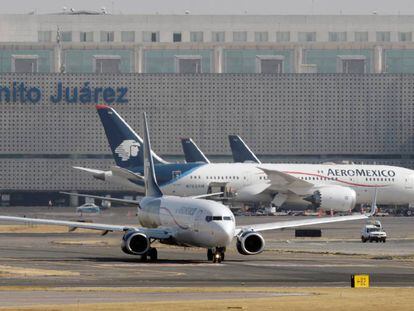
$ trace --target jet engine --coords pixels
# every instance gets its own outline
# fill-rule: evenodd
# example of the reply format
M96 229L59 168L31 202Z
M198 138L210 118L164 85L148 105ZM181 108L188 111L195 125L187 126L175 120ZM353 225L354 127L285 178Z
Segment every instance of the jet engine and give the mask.
M247 231L238 236L237 243L237 249L240 254L247 255L253 255L261 253L264 249L265 245L265 242L262 236L256 232L252 231Z
M121 250L125 253L133 255L142 255L147 253L150 248L150 241L149 239L144 233L135 231L129 231L123 236L122 241Z
M324 210L343 211L347 211L351 210L355 207L356 201L356 192L352 189L348 187L338 186L328 186L326 187L322 187L313 192L311 195L304 197L304 200L309 202L316 208L320 208Z

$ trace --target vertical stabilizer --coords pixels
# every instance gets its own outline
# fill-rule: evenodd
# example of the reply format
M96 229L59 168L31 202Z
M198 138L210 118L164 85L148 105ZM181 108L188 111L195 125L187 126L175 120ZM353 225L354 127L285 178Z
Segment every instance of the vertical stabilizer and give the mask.
M112 107L105 105L96 105L97 111L105 131L116 165L122 168L129 169L133 167L143 167L143 141L141 138L128 124ZM160 158L160 157L153 153L154 158L154 162L166 164L167 162Z
M182 138L181 141L183 150L185 157L186 162L189 163L201 162L206 163L210 163L210 161L194 142L191 138Z
M229 135L229 140L232 153L234 162L252 162L260 164L261 162L246 144L239 135Z
M145 196L158 197L162 196L162 193L157 183L154 168L154 164L151 152L151 146L148 127L146 114L144 111L143 115L144 123L144 132L145 130L144 137L144 169L145 191Z

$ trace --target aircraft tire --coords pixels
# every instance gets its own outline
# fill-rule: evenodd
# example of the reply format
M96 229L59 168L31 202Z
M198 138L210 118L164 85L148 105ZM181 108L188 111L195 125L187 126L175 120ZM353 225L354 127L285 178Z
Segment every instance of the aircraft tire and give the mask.
M212 249L208 249L207 252L207 259L208 261L212 261L213 259L213 253Z
M156 248L150 248L148 252L148 256L149 256L151 261L157 261L158 257L158 253Z

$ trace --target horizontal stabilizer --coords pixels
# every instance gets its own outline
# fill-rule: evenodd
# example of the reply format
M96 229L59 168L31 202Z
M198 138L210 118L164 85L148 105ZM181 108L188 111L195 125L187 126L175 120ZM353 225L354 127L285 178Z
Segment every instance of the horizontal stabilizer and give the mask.
M144 179L144 177L135 173L127 169L122 168L117 166L113 166L109 169L111 170L113 175L133 181L139 181L137 180L143 181Z

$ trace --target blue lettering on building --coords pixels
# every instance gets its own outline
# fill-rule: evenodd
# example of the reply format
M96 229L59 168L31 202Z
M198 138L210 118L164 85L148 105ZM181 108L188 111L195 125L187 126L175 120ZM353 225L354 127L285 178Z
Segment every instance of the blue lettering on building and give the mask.
M14 81L7 85L0 85L0 103L14 103L37 104L44 100L49 101L55 104L97 104L128 103L128 87L97 86L93 87L89 81L85 82L79 86L67 86L61 81L58 82L47 99L44 95L44 90L37 86L27 85L23 82Z

